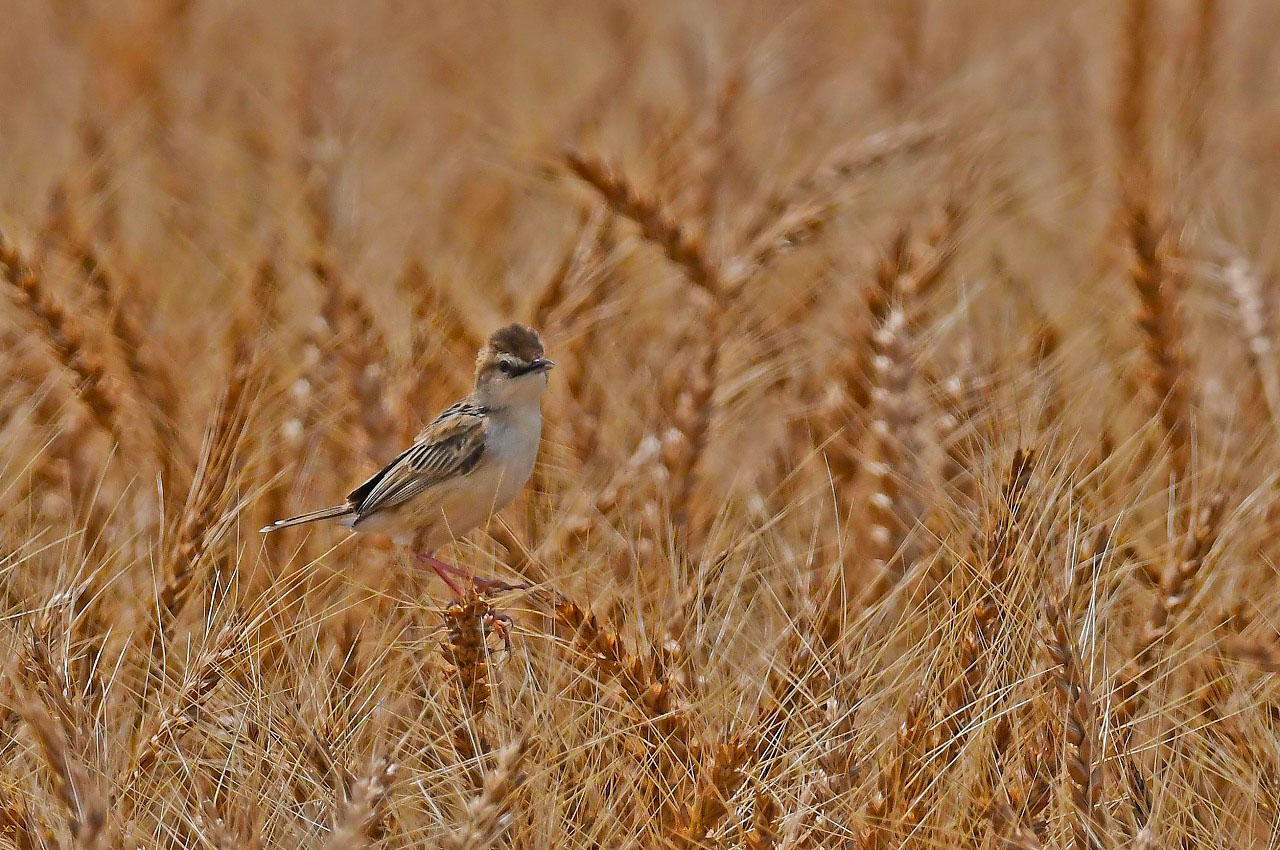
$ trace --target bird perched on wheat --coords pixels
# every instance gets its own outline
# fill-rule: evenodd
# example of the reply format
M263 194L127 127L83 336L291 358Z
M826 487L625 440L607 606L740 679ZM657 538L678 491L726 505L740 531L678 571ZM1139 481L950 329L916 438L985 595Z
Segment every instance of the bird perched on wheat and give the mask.
M444 410L418 434L412 445L349 494L343 503L271 523L260 530L265 533L317 521L335 519L354 531L384 534L415 552L457 595L463 594L462 578L481 589L510 589L509 585L479 577L434 557L438 549L472 530L514 500L531 476L542 432L541 401L554 363L545 357L541 339L533 329L515 323L495 331L477 356L472 394Z

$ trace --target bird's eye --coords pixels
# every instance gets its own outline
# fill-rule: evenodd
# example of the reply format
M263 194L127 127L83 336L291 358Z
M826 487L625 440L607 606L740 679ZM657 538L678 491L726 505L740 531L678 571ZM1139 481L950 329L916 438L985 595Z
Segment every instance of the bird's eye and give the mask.
M509 375L514 371L514 365L508 361L501 361L498 365L499 370L504 374Z

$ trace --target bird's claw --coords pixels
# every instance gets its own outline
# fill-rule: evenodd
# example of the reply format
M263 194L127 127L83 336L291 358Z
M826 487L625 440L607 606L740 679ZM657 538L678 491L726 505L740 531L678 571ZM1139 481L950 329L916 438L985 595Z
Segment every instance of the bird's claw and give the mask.
M509 657L512 653L512 647L511 630L513 622L510 616L499 612L490 612L484 615L483 622L486 627L502 639L504 652Z
M471 577L472 584L479 593L491 593L508 592L518 590L527 590L531 588L530 584L526 583L512 584L498 580L475 577Z

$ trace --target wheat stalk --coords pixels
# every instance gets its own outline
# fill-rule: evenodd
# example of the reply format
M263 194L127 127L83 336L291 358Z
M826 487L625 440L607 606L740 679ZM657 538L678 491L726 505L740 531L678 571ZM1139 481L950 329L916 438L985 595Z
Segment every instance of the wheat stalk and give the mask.
M1196 587L1194 583L1218 534L1225 505L1225 496L1215 492L1198 512L1160 579L1158 596L1139 635L1130 660L1123 669L1114 711L1116 727L1122 731L1127 740L1133 733L1132 725L1148 696L1147 692L1159 658L1158 653L1177 619L1184 611Z
M1120 72L1115 110L1115 122L1119 152L1121 181L1136 192L1149 177L1150 159L1150 109L1152 24L1153 10L1151 0L1126 0L1123 11L1122 54L1120 58Z
M859 850L877 850L888 845L894 822L891 818L905 802L910 802L908 786L912 779L914 765L918 762L923 742L928 730L930 695L927 689L921 688L908 703L889 750L880 760L873 792L864 809L865 825L858 834L856 846Z
M319 257L311 263L311 271L324 293L322 315L331 329L337 336L337 353L344 367L350 390L357 403L360 424L366 440L370 456L382 462L390 460L396 428L386 404L385 378L382 363L387 350L381 332L361 293L339 273L332 261Z
M614 211L636 223L645 239L660 247L671 262L680 267L694 286L716 299L723 299L726 293L722 275L718 266L709 256L705 245L655 199L644 194L630 181L600 160L582 152L570 150L564 153L564 161L569 170L596 190Z
M1280 375L1275 366L1275 343L1273 337L1273 314L1267 299L1266 285L1258 272L1246 258L1228 245L1224 248L1227 258L1221 272L1221 277L1234 302L1239 320L1239 328L1246 345L1250 364L1254 371L1259 391L1269 417L1274 423L1280 415Z
M103 801L89 785L83 767L72 753L63 731L39 702L27 702L20 710L34 736L44 762L53 780L55 793L64 810L68 828L77 849L90 850L101 845L107 813Z
M780 807L775 799L766 792L757 792L753 804L750 828L743 836L742 843L744 850L771 850L778 845L780 836L778 826Z
M823 161L817 168L772 194L757 206L759 211L745 228L743 244L754 244L769 237L770 231L785 232L789 229L788 221L802 220L807 216L819 215L825 220L840 184L878 167L895 158L915 153L938 141L941 136L941 128L935 125L916 123L906 123L842 147Z
M185 492L188 457L188 450L175 421L178 410L179 395L172 375L155 355L155 346L135 316L135 307L113 275L108 272L93 245L85 237L76 235L71 238L71 250L85 278L96 291L100 309L109 317L109 324L133 381L140 392L155 434L157 457L166 473L165 480L171 494Z
M444 611L447 642L442 648L445 659L445 672L449 677L459 709L453 739L460 757L469 764L477 765L480 758L490 751L482 722L488 706L491 689L488 640L489 626L496 616L492 605L472 588ZM480 780L476 766L471 772L478 785Z
M376 759L367 774L356 783L349 797L341 807L329 838L324 845L325 850L361 850L372 846L372 840L385 813L385 809L397 778L398 766L384 759Z
M1104 774L1099 758L1095 704L1068 628L1067 613L1059 603L1052 603L1047 608L1046 613L1051 633L1045 637L1046 650L1053 667L1053 677L1065 702L1066 716L1065 734L1067 747L1066 767L1071 789L1072 815L1071 826L1076 850L1102 850L1106 833L1106 817L1101 805Z
M171 638L178 618L189 600L196 585L197 569L215 542L220 529L221 510L224 506L244 441L248 412L252 352L247 346L237 350L225 394L217 411L217 417L207 436L186 503L175 524L174 536L165 560L165 572L150 609L149 631L142 645L149 649L149 659L157 659L165 642Z
M485 775L482 792L467 804L464 821L441 843L448 850L487 850L497 845L509 828L513 819L512 807L514 795L526 780L521 768L529 747L528 739L518 739L499 750L494 768Z
M101 428L120 444L125 444L126 429L119 395L101 360L90 350L79 325L46 287L41 279L31 268L15 246L0 231L0 269L19 302L39 323L48 343L61 363L77 379L77 394Z
M618 680L629 699L651 719L663 742L672 749L681 761L685 761L697 744L687 718L674 705L672 686L657 674L644 659L628 651L617 634L601 625L594 614L566 597L557 594L552 611L556 619L585 651L595 666L606 678Z
M211 695L228 673L230 666L243 651L242 646L248 624L242 617L233 617L222 628L212 642L196 659L186 673L155 730L141 739L130 760L131 766L122 784L125 789L133 790L145 774L155 766L166 747L176 747L183 735L196 726Z
M745 779L743 768L755 749L754 744L739 736L734 736L717 746L708 774L699 787L693 802L681 813L679 823L669 842L673 847L686 850L703 846L708 836L729 813L729 802Z
M1161 425L1168 445L1171 473L1179 482L1186 479L1192 454L1193 393L1192 380L1185 352L1179 309L1182 282L1172 266L1178 242L1168 224L1155 219L1147 204L1140 200L1131 200L1128 207L1128 230L1133 257L1130 269L1130 277L1140 302L1137 323L1144 336L1144 345L1149 367L1148 379L1155 396L1155 416Z

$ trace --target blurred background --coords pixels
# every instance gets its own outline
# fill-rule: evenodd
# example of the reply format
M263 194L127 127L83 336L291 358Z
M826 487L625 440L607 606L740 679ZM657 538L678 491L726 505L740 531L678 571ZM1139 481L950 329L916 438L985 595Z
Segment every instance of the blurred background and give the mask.
M8 299L0 313L3 633L16 659L0 707L0 838L24 849L121 839L139 846L483 847L507 840L517 847L801 847L1274 846L1277 691L1277 423L1280 419L1273 305L1280 213L1280 5L1270 0L939 0L376 2L204 0L0 0L0 230ZM259 538L264 522L337 500L469 388L473 352L492 329L513 319L537 325L556 361L541 462L523 499L455 554L482 573L534 581L531 595L454 604L385 543L321 528ZM493 615L514 615L514 652L499 666ZM514 752L535 781L515 792Z

